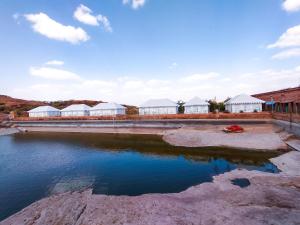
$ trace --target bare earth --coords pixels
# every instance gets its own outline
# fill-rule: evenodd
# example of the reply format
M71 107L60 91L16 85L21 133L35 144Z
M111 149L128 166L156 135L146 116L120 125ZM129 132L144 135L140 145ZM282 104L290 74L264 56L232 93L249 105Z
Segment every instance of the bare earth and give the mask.
M271 150L286 149L287 147L283 140L286 135L284 132L280 132L279 128L271 124L265 124L263 125L244 125L245 133L226 133L221 130L225 127L223 126L219 126L209 125L198 127L184 127L180 129L174 130L166 131L163 137L165 141L172 145L179 146L195 147L216 146L223 146L237 148L248 149L267 150Z

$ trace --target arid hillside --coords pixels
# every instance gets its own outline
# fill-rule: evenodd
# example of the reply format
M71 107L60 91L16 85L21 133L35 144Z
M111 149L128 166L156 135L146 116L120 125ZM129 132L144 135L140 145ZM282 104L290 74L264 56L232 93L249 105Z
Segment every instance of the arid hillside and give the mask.
M86 104L90 106L93 106L99 103L103 102L104 101L86 100L77 100L55 101L51 102L41 101L36 101L19 99L4 95L0 95L0 114L8 114L13 111L19 116L26 116L28 111L38 106L49 105L50 105L59 109L62 109L72 104ZM123 105L128 108L127 109L127 113L130 114L136 114L138 109L134 106Z

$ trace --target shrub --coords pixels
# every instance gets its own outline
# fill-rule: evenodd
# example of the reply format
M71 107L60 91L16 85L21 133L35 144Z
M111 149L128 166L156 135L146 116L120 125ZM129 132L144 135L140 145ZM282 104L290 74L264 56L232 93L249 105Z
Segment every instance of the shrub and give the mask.
M240 113L244 113L244 111L242 110L240 110Z

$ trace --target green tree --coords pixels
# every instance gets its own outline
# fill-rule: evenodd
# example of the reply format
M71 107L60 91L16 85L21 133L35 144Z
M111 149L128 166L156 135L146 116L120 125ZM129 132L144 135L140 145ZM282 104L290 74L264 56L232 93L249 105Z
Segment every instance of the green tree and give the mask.
M179 114L183 114L185 109L184 104L186 103L184 101L180 100L178 101L177 102L178 108L178 112Z

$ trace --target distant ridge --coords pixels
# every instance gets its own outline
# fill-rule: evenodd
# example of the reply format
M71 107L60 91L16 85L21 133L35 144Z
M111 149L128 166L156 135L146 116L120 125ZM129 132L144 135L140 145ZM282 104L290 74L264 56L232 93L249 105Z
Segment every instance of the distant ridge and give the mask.
M87 100L72 100L56 101L46 102L48 101L43 101L27 100L15 98L5 95L0 95L0 113L4 114L8 114L12 111L15 111L19 116L23 116L27 115L27 111L39 106L50 105L56 108L61 109L73 104L85 104L92 107L93 106L100 103L104 102L105 101ZM127 113L130 114L136 114L138 109L134 106L124 105L127 109Z

